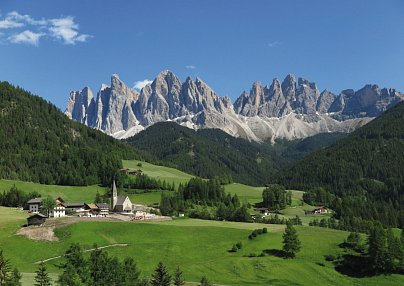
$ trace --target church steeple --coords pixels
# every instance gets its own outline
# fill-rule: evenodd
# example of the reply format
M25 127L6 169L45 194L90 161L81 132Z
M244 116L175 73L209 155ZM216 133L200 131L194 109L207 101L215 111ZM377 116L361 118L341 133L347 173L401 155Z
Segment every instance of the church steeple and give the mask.
M112 191L112 211L114 210L117 203L117 190L115 182L115 180L113 180Z

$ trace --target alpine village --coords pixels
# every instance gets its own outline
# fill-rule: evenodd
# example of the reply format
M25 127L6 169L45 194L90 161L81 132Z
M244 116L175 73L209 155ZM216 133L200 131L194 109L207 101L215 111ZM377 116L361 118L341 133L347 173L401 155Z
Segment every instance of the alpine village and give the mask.
M97 1L5 0L0 8L0 285L15 286L171 286L290 285L393 286L404 285L404 35L404 7L401 1L262 1L258 0L222 1Z

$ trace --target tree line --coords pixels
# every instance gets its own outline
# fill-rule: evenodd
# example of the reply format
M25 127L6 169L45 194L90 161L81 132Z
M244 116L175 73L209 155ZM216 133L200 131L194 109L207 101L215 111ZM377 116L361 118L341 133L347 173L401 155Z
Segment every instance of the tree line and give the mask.
M21 88L15 87L6 82L0 82L0 149L2 153L0 160L0 177L15 180L30 181L45 184L70 185L87 185L98 184L109 185L114 177L122 166L122 159L146 159L152 156L137 150L101 132L87 127L71 120L61 112L58 108L37 96L34 96Z
M192 178L184 185L180 184L177 191L173 193L162 193L160 204L160 210L163 215L176 215L180 212L187 213L189 217L215 220L246 221L252 221L246 205L241 203L237 196L238 195L225 194L224 188L221 184L219 180L213 179L206 181L200 178Z

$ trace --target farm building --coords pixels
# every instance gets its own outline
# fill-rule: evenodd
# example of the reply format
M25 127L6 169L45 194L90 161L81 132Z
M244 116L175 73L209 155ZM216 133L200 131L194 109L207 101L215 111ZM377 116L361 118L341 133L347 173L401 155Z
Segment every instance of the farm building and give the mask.
M88 203L88 204L86 203L84 208L85 208L86 211L88 211L88 216L91 217L97 217L99 213L99 209L97 205L93 203Z
M41 214L37 213L39 214L35 214L27 218L27 225L40 225L44 223L47 217L45 215Z
M263 216L267 216L271 214L270 213L268 209L268 208L261 207L259 208L255 208L255 212L256 211L263 215Z
M99 209L99 216L105 217L109 215L109 207L107 203L98 203L96 204Z
M50 216L52 217L59 218L57 217L62 217L66 216L65 211L65 206L62 204L58 204L60 205L56 205L53 210L50 211Z
M30 212L35 213L39 213L42 203L42 198L34 198L32 199L31 199L27 202L29 209Z
M324 214L328 213L328 209L325 207L321 206L321 207L315 209L310 212L313 214Z

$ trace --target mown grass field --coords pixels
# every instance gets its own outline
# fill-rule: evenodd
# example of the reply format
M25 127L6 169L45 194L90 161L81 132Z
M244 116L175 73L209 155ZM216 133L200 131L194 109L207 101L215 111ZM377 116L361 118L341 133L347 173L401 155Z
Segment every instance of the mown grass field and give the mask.
M302 250L298 254L296 259L291 260L269 255L262 257L245 257L252 253L259 254L264 250L281 249L283 225L267 225L182 219L165 222L144 223L124 222L81 222L62 228L58 232L64 235L59 242L32 241L14 234L21 224L25 222L26 214L15 209L7 208L0 208L0 244L13 266L17 266L24 275L23 285L32 285L33 274L37 267L33 262L63 254L71 242L79 242L84 248L91 248L95 242L100 246L116 243L127 243L128 247L107 249L108 253L120 257L131 256L136 259L143 277L149 277L158 262L163 261L171 272L179 265L187 281L199 281L202 275L206 275L213 283L223 285L403 285L404 277L399 275L381 276L360 279L344 276L335 271L332 263L325 261L324 255L337 254L341 251L337 245L347 237L347 232L313 227L297 227L302 244ZM270 233L259 236L249 241L247 237L251 230L267 226ZM62 260L58 259L47 262L47 266L54 278L60 270L56 267ZM243 248L237 253L228 252L232 245L239 241L243 242Z
M37 183L17 181L13 180L8 180L0 179L0 192L7 191L14 185L19 189L20 189L27 193L31 192L36 191L40 193L43 198L48 195L52 196L61 196L65 201L72 202L93 202L97 192L97 190L100 194L104 194L108 189L101 187L97 185L87 186L69 186L49 185L45 185Z
M178 170L177 169L161 166L154 165L146 162L135 160L123 160L123 166L126 168L135 169L139 169L149 176L157 179L164 180L170 184L175 183L176 187L181 183L183 184L189 181L194 176ZM138 162L142 164L142 166L137 166Z

